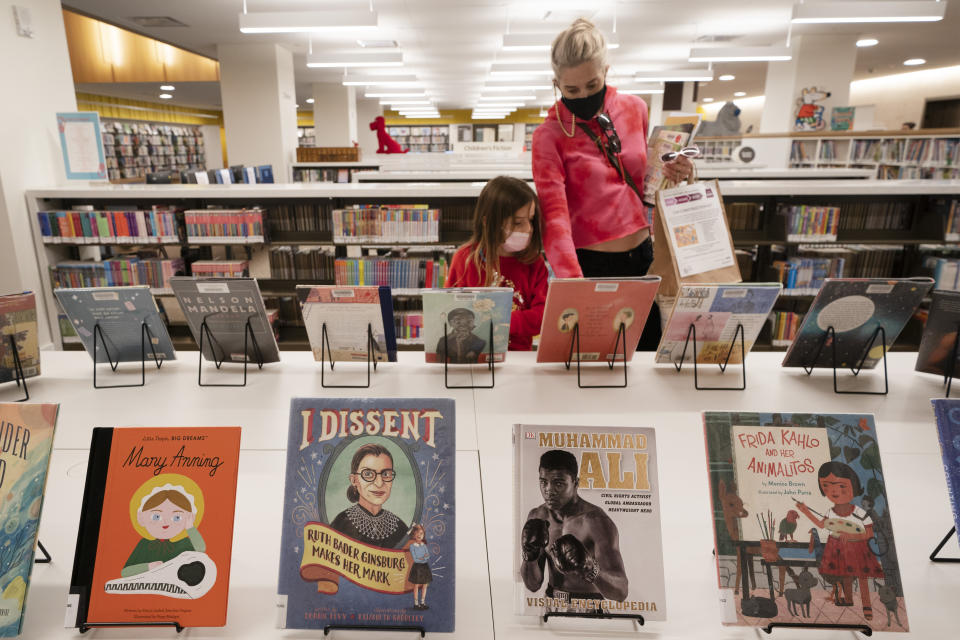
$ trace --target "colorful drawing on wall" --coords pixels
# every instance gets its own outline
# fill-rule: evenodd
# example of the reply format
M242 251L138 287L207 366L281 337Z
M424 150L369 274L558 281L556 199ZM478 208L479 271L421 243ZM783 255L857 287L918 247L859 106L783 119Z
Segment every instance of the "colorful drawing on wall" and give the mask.
M817 103L830 97L831 93L818 87L802 88L801 95L797 100L797 106L794 130L799 131L817 131L825 129L825 122L823 117L825 106Z
M831 110L831 130L836 131L847 131L853 128L856 107L833 107Z

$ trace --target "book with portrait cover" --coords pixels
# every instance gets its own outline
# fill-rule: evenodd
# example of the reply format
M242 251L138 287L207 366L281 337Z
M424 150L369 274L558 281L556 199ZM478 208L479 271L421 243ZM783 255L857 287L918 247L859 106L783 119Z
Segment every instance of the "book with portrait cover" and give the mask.
M0 508L0 631L0 637L16 637L21 633L34 557L55 426L59 408L59 404L15 403L0 403L0 438L3 444L0 454L0 492L5 497Z
M278 362L280 358L277 342L270 323L256 279L251 277L213 278L198 278L191 276L170 277L170 285L187 320L194 339L199 346L204 322L209 330L203 337L203 356L207 361L252 362L257 359L255 350L246 328L249 321L263 363Z
M744 350L749 353L783 287L780 283L735 283L731 284L702 284L681 286L659 346L656 363L679 363L682 356L685 362L693 362L693 334L689 331L692 324L695 328L697 362L701 364L719 364L727 361L732 364L743 363L738 327L743 326ZM690 345L686 344L690 334Z
M174 348L153 296L147 285L123 286L55 289L54 293L87 352L96 363L121 362L137 362L144 358L150 360L155 356L159 360L174 360L176 356ZM143 343L143 323L149 330L149 342ZM95 340L98 324L100 331Z
M36 303L35 296L31 291L22 293L0 296L0 383L14 380L18 376L13 348L10 341L12 336L15 345L24 377L32 377L40 374L40 355Z
M915 371L941 375L947 375L951 367L951 359L960 355L960 349L954 350L960 327L960 292L936 289L932 293L932 300L919 347ZM954 377L960 377L960 364L954 362L952 369Z
M548 611L587 614L639 614L646 620L666 620L666 606L655 432L653 428L561 426L514 424L515 547L514 560L517 612L522 615L542 615Z
M513 300L513 289L508 287L480 287L476 288L455 288L423 291L423 337L426 363L443 363L445 357L450 364L466 364L487 363L490 359L490 342L492 329L494 362L503 362L508 348L509 331ZM444 340L444 328L448 336ZM445 356L445 347L450 352Z
M368 326L376 346L375 357L377 361L397 361L397 350L392 299L390 287L378 286L297 285L296 290L308 336L315 360L320 361L325 348L327 361L366 361L368 357ZM326 325L327 347L322 347L323 325Z
M723 625L765 627L772 622L807 625L865 625L876 631L908 631L909 627L887 492L874 419L871 414L752 413L703 412L722 621Z
M222 626L226 623L241 427L125 427L93 429L65 621L67 628L102 622L177 622L186 627Z
M637 345L661 280L658 275L632 278L594 278L554 279L549 281L536 362L565 362L570 358L575 326L578 333L580 360L608 362L615 359L623 360L623 339L617 344L621 323L625 327L626 359L630 361Z
M328 625L417 626L429 632L453 632L455 627L455 409L453 399L419 398L387 399L295 398L291 401L278 588L278 626L293 629L321 629Z
M784 358L782 367L809 367L821 343L825 342L813 366L833 368L833 346L831 340L823 341L825 334L831 326L835 331L837 367L855 368L864 356L863 368L873 369L883 358L883 346L879 337L871 349L870 342L878 327L883 327L888 351L935 282L929 278L884 279L880 278L832 279L827 278L816 296Z
M952 510L957 529L960 532L960 399L931 399L936 419L939 440Z

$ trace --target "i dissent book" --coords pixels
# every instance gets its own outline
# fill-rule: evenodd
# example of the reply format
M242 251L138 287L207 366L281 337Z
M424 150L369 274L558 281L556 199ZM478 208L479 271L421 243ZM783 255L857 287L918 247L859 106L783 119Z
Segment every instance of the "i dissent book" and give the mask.
M960 327L960 292L936 289L932 293L932 299L928 316L921 339L915 370L940 375L946 375L952 371L954 377L960 377L960 364L950 361L955 357L960 356L960 348L954 351Z
M909 627L893 531L887 488L873 416L868 414L758 413L704 412L704 424L722 620L723 625L764 627L773 622L807 625L865 625L877 631L908 631Z
M808 312L782 363L784 367L816 366L829 368L833 366L833 346L831 339L836 341L836 363L838 367L856 367L864 355L863 368L874 368L883 356L883 345L879 337L870 349L870 342L878 327L883 327L888 350L932 287L933 280L928 278L884 279L864 278L860 279L826 279ZM815 362L812 362L825 335L832 326L835 336L826 341Z
M0 435L3 445L0 451L0 495L4 496L0 510L2 525L0 532L0 637L15 637L21 634L26 601L34 559L38 528L43 504L45 487L59 404L0 403Z
M291 403L278 588L278 623L281 628L321 629L329 625L366 626L417 626L429 632L453 632L455 627L455 409L453 400L432 398L376 399L294 398Z
M296 290L308 336L315 360L321 360L323 348L327 350L327 361L366 361L368 357L368 326L376 346L374 359L378 361L397 361L397 351L391 291L389 287L379 286L297 285ZM322 346L324 324L326 328L327 347Z
M105 622L178 622L185 627L224 626L226 622L241 427L131 427L127 428L95 428L93 432L66 615L66 627Z
M952 510L957 529L960 530L960 399L933 399L932 402L937 424L939 440Z
M541 615L548 612L638 614L646 620L666 620L666 608L655 432L653 428L514 425L513 437L515 456L515 529L514 568L518 614Z
M549 283L536 362L565 362L570 358L575 326L580 346L579 353L581 361L601 361L622 360L625 349L627 362L632 359L660 282L659 275L635 278L597 278L553 279ZM617 344L621 324L625 329L625 348L622 340Z
M423 291L423 335L426 363L437 363L464 364L487 363L491 356L491 334L493 339L492 352L494 362L503 362L507 351L514 290L508 287L483 287L479 288L457 288ZM443 334L446 327L446 340Z
M139 361L143 358L151 359L172 360L176 357L175 350L148 286L128 286L54 289L55 293L85 349L97 363ZM142 327L145 323L149 331L149 339L145 344L142 339ZM98 325L100 331L94 340Z
M40 372L40 357L36 302L34 294L30 292L0 296L0 383L14 380L17 376L16 363L11 337L14 341L24 377L38 376Z
M729 363L736 364L742 363L745 354L741 352L741 345L738 328L743 327L744 350L749 353L783 286L779 283L738 283L734 284L702 284L681 286L659 346L656 363L678 363L683 356L685 362L692 362L694 349L691 325L695 328L697 363L716 364L725 362L729 353ZM691 341L687 346L688 335Z
M246 328L249 321L263 363L279 362L279 351L256 279L242 277L220 278L170 277L170 285L188 322L193 337L199 346L204 322L208 331L203 334L203 357L208 360L240 362L256 360L256 352Z

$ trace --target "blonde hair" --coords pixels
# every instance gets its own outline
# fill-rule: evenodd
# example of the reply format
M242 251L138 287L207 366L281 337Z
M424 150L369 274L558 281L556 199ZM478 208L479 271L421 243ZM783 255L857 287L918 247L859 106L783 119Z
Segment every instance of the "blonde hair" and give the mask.
M579 18L553 40L551 51L551 63L555 77L559 75L562 69L578 66L586 62L596 62L603 70L607 65L607 48L605 40L598 28L590 20Z

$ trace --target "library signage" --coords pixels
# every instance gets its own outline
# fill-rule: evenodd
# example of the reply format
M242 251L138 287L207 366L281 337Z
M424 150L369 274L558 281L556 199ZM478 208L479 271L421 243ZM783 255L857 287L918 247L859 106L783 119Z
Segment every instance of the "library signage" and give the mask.
M518 155L523 153L523 142L505 142L455 142L453 146L454 153L484 153L493 152L508 153Z

